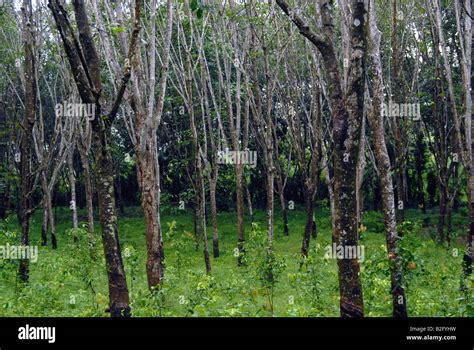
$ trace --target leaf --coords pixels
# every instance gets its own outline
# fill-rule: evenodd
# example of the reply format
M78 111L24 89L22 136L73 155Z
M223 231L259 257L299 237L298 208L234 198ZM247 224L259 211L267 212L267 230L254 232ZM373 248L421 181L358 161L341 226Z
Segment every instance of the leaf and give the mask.
M125 30L125 28L121 27L115 27L117 28L112 28L111 32L112 32L113 35L117 35L124 32Z
M191 0L190 5L190 7L193 12L197 10L199 7L198 0Z

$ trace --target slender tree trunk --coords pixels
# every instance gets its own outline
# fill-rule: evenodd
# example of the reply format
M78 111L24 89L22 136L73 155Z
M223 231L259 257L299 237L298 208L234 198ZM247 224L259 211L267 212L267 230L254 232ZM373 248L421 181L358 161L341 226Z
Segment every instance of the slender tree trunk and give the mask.
M247 203L250 218L250 222L253 223L254 221L254 215L252 201L251 195L249 190L249 186L246 184L245 183L245 188Z
M193 216L194 230L195 250L198 251L199 249L199 215L198 202L196 197L193 206Z
M199 197L199 213L201 220L201 227L203 246L204 259L206 268L207 275L211 273L211 265L209 255L208 241L207 237L206 216L206 206L205 189L204 178L202 172L202 167L201 160L199 157L198 164L198 187L200 192Z
M440 195L439 212L437 228L437 240L439 244L443 244L444 242L444 227L446 214L447 200L447 190L445 186L441 184L439 188Z
M236 164L235 168L236 172L236 188L237 220L238 242L239 257L238 258L238 264L242 266L242 258L245 251L244 245L245 243L245 237L244 214L244 199L243 192L244 188L243 183L243 164Z
M47 241L48 221L48 214L47 207L44 207L43 210L43 214L41 232L41 246L47 246ZM43 195L43 199L44 201L44 197Z
M463 258L464 274L466 276L470 276L472 273L472 258L473 254L472 249L472 238L474 234L474 166L471 165L471 167L469 170L468 186L469 200L469 213L470 223L469 230L466 236L466 241L465 250ZM474 155L474 141L471 145L472 150ZM474 158L472 161L474 165Z
M157 173L154 150L155 148L152 143L153 138L149 138L149 142L146 147L146 151L142 154L137 149L137 175L142 196L142 206L144 213L146 228L147 258L146 267L148 286L151 289L159 285L164 274L164 254L162 242L161 231L158 219L158 188Z
M424 194L423 177L423 173L425 161L424 150L423 136L420 131L417 139L416 156L416 160L415 164L417 176L417 198L418 204L422 209L424 214L426 214L426 206Z
M44 209L42 228L41 234L42 240L42 245L46 247L47 243L48 224L49 222L49 228L51 232L51 236L52 248L55 249L57 248L56 230L52 202L51 190L47 183L46 174L42 171L41 178L41 183L43 194L43 211Z
M71 194L70 208L72 211L73 224L74 234L74 240L76 243L78 239L77 236L78 223L77 208L76 184L74 168L73 163L73 156L74 148L72 148L71 153L68 158L68 175L69 183Z
M25 57L24 63L25 97L25 114L22 124L22 132L20 142L21 147L20 166L20 185L21 197L19 202L21 229L21 245L25 247L29 245L30 239L30 218L32 214L31 209L31 193L33 184L31 170L32 155L33 135L33 130L36 118L36 94L37 90L36 86L35 69L34 40L33 20L31 0L23 0L22 7L22 35ZM19 271L19 277L22 282L27 282L29 279L29 260L26 258L20 260Z
M310 237L313 227L313 217L314 211L312 193L311 189L305 188L304 194L305 198L306 214L306 221L304 234L301 252L303 256L307 257L309 252Z
M51 234L51 241L52 249L57 249L57 238L56 234L55 217L52 204L52 190L51 187L48 191L47 200L47 207L49 226Z
M383 90L382 67L380 59L380 32L377 27L375 8L371 7L369 26L370 50L370 54L372 58L372 68L374 72L373 104L372 109L368 114L369 121L372 131L373 142L379 177L384 215L384 222L387 248L390 267L391 281L391 287L393 306L393 317L407 317L406 297L403 285L403 273L401 257L399 255L398 246L400 238L397 234L397 224L395 210L395 199L392 180L390 159L388 153L386 145L383 122L382 107L384 96Z
M273 241L274 235L274 171L273 160L273 156L271 153L266 156L270 160L267 164L266 189L266 193L267 201L266 199L267 221L267 231L269 242Z
M41 185L43 193L43 201L42 199L43 207L43 218L41 230L41 245L43 246L47 246L48 221L49 214L48 211L48 195L49 191L46 176L43 171L41 174Z
M204 259L207 273L211 273L211 265L209 255L206 220L206 209L205 186L202 161L201 156L201 147L199 143L196 124L196 119L194 113L194 108L192 104L193 96L193 79L191 59L188 51L188 55L186 58L186 72L185 77L186 105L188 112L192 139L193 157L193 162L196 174L195 189L195 194L197 205L197 222L200 220L201 238L203 246Z
M446 241L449 248L451 245L452 223L452 213L454 204L455 194L452 199L448 201L447 208L446 217L447 215L447 224L446 237Z
M88 231L89 243L93 248L95 245L94 218L93 205L93 193L91 179L89 161L87 155L81 153L81 160L83 169L84 177L84 182L85 190L87 215L88 225Z
M217 210L216 195L217 177L209 179L210 193L211 214L213 230L213 255L215 259L220 256L219 249L219 240L218 229Z
M286 205L286 202L284 194L283 182L281 178L280 174L278 175L277 176L277 182L279 199L282 212L283 232L284 235L287 236L289 235L288 218L288 209Z

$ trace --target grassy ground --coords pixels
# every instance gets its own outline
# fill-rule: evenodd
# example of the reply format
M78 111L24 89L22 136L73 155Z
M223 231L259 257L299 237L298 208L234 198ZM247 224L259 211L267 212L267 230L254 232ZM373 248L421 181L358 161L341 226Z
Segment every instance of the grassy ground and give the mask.
M271 261L265 254L264 212L257 212L256 219L257 225L247 225L248 240L246 266L238 267L234 251L236 247L236 222L234 213L220 213L219 219L221 257L212 260L212 272L209 277L205 273L202 249L196 250L192 232L193 222L191 213L182 212L162 215L166 260L166 277L161 289L151 294L147 288L145 270L145 225L138 209L128 207L126 216L119 218L119 228L134 316L272 316L339 316L339 303L336 260L325 258L326 248L331 242L330 216L327 210L317 210L318 239L311 241L311 255L300 270L301 260L299 254L305 219L304 212L296 210L289 212L290 237L282 236L281 219L277 218L276 229L275 255ZM0 260L0 316L106 316L108 295L102 247L99 240L96 260L91 260L85 231L79 231L80 243L73 243L69 211L58 209L58 250L54 251L49 247L39 247L39 261L30 267L31 281L26 287L18 283L15 277L18 265L16 261ZM463 245L460 238L468 218L462 209L454 217L455 236L451 247L440 246L433 240L436 218L436 211L425 216L416 211L408 211L404 232L402 251L406 273L405 277L409 316L473 316L470 292L460 292L460 287ZM365 258L361 265L365 312L369 316L391 316L390 280L383 231L383 219L380 213L370 212L364 216L363 223L368 229L361 233L361 243L365 249ZM12 216L9 221L0 225L0 245L19 243L18 227ZM39 244L41 217L39 211L32 221L32 244ZM277 281L270 284L260 277L270 270ZM210 226L207 234L213 235Z

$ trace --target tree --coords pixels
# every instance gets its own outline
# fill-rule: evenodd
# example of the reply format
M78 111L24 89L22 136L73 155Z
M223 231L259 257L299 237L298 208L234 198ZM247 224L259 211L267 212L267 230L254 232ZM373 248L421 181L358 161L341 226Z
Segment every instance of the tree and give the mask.
M333 13L333 0L322 0L319 5L322 27L318 32L313 31L298 13L290 8L285 0L276 0L278 5L298 28L301 34L307 38L319 51L328 77L329 93L332 114L334 147L333 156L335 205L334 209L335 243L346 251L346 247L353 249L358 246L357 198L355 193L357 160L360 149L361 128L364 115L365 73L365 59L367 48L365 29L366 4L362 1L352 0L352 26L350 32L350 61L346 89L344 89L336 52ZM360 317L364 314L359 262L355 259L338 259L340 295L340 309L342 317Z
M73 0L73 6L80 40L77 39L65 8L59 0L50 0L48 5L51 10L60 34L70 66L78 91L83 103L94 105L95 114L91 122L93 133L93 143L94 151L102 237L108 277L109 291L109 311L112 317L130 316L129 297L118 232L114 193L111 152L110 154L111 127L123 98L131 73L131 64L138 46L138 37L140 30L140 0L135 0L134 7L133 28L128 52L120 82L120 86L108 112L105 111L100 64L100 60L93 39L84 0Z
M303 256L308 256L309 250L309 243L312 231L316 229L316 224L314 220L314 200L317 190L321 156L322 128L322 109L321 104L322 98L321 87L322 83L318 80L317 57L306 42L305 50L308 63L301 66L287 64L289 60L284 62L285 80L288 85L288 93L289 101L284 105L287 105L287 119L289 130L289 136L293 145L293 150L303 189L306 211L306 222L301 251ZM307 75L311 79L304 79Z
M123 118L131 141L133 145L137 161L137 175L138 183L141 193L141 203L144 213L146 225L147 260L146 267L148 284L149 288L158 287L164 275L164 251L160 215L160 167L158 157L158 149L157 130L161 123L168 76L168 71L172 29L173 5L171 1L167 1L167 12L166 28L162 28L163 42L162 54L157 53L157 25L156 21L158 4L156 0L150 3L149 20L150 30L147 38L150 43L147 51L137 53L131 63L132 67L131 87L126 99L135 118ZM102 49L111 66L110 70L113 75L119 75L119 64L103 23L102 14L97 4L94 4L94 11L101 29L101 37ZM158 85L159 93L156 97L156 75L158 75L156 64L157 54L162 62L160 79ZM126 36L120 35L120 46L124 52L129 44ZM120 4L116 10L116 16L121 20L123 16Z
M206 221L206 197L204 171L204 167L206 154L201 145L198 135L197 119L194 104L194 84L199 81L196 77L196 68L200 62L199 57L197 59L192 56L195 51L200 52L199 48L203 43L203 38L205 34L207 21L207 17L203 20L202 31L199 31L198 27L195 21L198 21L189 1L185 1L184 5L184 11L179 11L176 17L178 29L178 34L181 45L176 48L175 56L172 60L172 65L175 75L174 85L182 99L184 103L184 109L189 118L189 125L192 144L192 168L195 172L195 178L193 182L194 191L196 200L195 217L195 235L197 232L197 225L199 225L203 246L204 260L207 274L211 272L211 264L209 256ZM190 28L185 30L184 24L185 20ZM187 18L182 18L184 14Z
M399 248L400 237L397 234L397 224L395 212L395 199L392 179L390 158L387 149L384 130L383 105L384 98L382 68L380 56L380 32L377 26L375 4L371 2L369 17L369 52L371 59L371 65L373 77L372 106L368 113L368 120L372 131L373 143L379 176L379 180L382 194L385 230L391 277L391 288L393 304L393 317L407 317L406 297L403 285L403 274L402 263Z
M28 246L30 241L30 219L33 212L32 203L32 196L35 186L34 173L32 169L33 156L32 152L33 142L33 130L36 120L36 106L37 98L36 81L34 44L33 13L31 0L23 0L22 5L22 36L25 56L24 63L25 99L25 106L20 143L21 152L20 161L20 185L21 189L20 208L21 236L21 246ZM19 273L20 281L27 282L29 278L29 262L27 258L20 260Z

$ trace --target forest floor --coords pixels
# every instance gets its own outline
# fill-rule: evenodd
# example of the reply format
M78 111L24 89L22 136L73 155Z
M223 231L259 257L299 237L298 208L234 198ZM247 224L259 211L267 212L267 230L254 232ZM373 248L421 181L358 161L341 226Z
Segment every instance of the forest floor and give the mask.
M138 208L126 208L126 215L119 218L119 227L133 316L273 316L339 316L339 297L336 260L325 257L327 248L331 243L331 219L328 210L317 209L318 238L310 243L311 249L310 256L301 267L300 249L306 214L298 210L290 211L289 220L290 236L283 236L281 218L276 218L274 251L276 256L269 262L265 254L264 212L257 211L254 225L246 224L247 245L246 266L238 266L236 255L236 213L219 213L220 258L212 258L212 239L209 239L212 274L206 276L202 248L196 249L193 233L193 218L191 213L179 212L162 216L166 262L165 279L161 289L152 293L147 288L145 269L146 252L144 223ZM49 247L39 247L38 262L30 264L30 283L24 287L16 279L17 261L0 259L0 316L107 316L108 292L102 247L99 237L96 252L96 260L91 259L86 232L79 229L79 243L74 243L70 215L66 209L58 209L58 249L54 251ZM450 248L437 244L435 238L437 216L435 208L424 215L421 211L407 210L401 253L403 257L409 316L474 316L469 291L460 292L463 244L461 238L468 220L465 209L461 208L453 217L454 236ZM368 212L364 216L360 244L364 246L364 257L361 266L365 312L366 316L391 316L392 302L390 292L389 268L386 253L382 213ZM0 222L0 245L19 243L19 235L15 217L11 216L8 221ZM40 245L41 212L37 212L33 218L31 245ZM270 284L261 277L270 266L276 282ZM212 238L212 227L209 222L208 236Z

